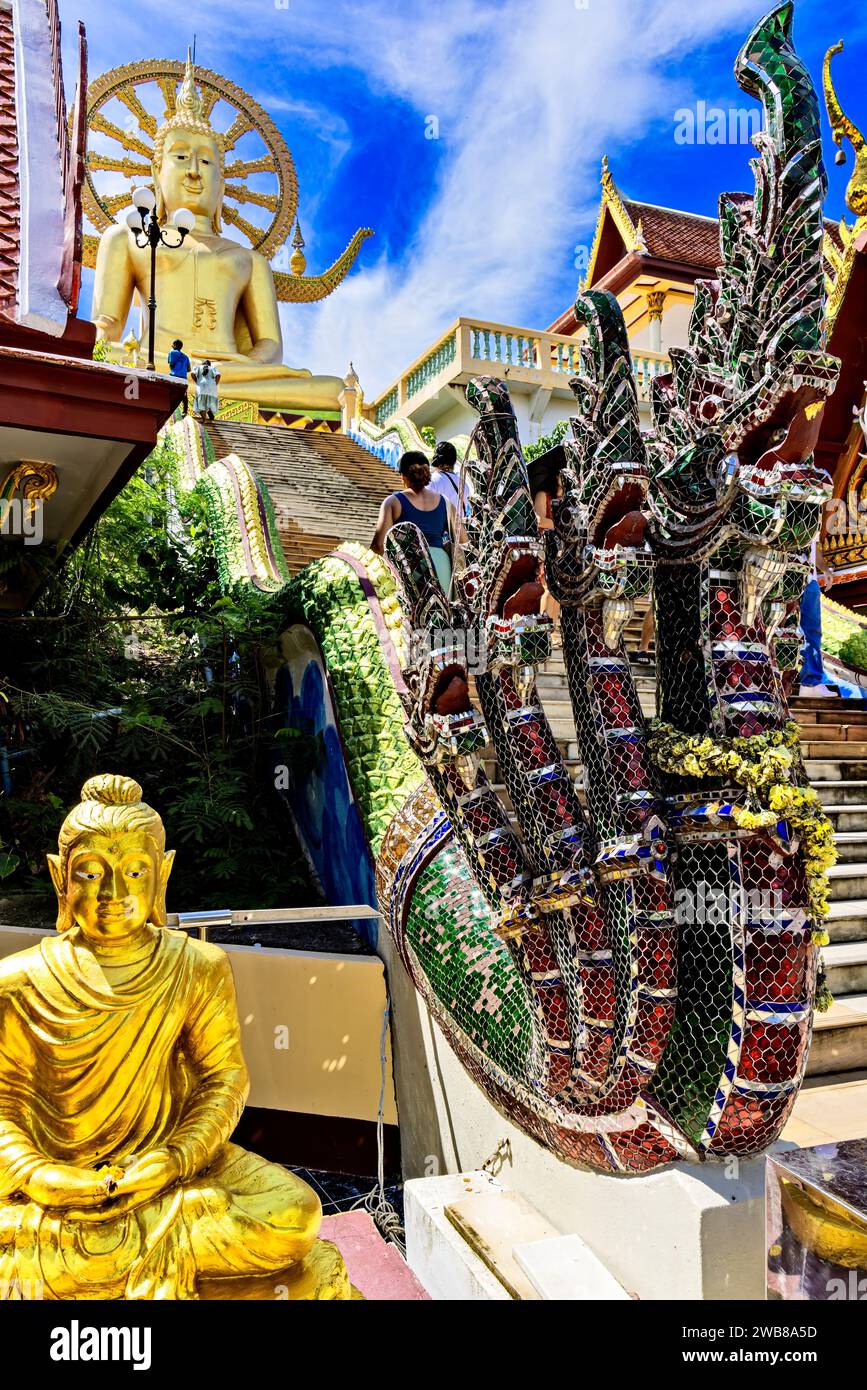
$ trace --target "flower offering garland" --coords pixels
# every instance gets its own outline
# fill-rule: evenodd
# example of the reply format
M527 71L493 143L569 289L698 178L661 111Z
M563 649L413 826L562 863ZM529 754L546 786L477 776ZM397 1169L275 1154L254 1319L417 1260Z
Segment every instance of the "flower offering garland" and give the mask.
M795 721L788 721L782 730L748 737L716 740L708 736L691 736L660 720L652 720L649 727L649 744L652 758L661 772L698 778L722 777L748 790L750 804L732 807L732 817L738 828L750 831L773 830L781 818L787 821L799 841L805 867L814 944L821 947L830 943L826 929L819 924L829 915L827 870L838 861L832 825L822 809L818 794L812 788L795 786L791 781L800 735ZM821 968L816 998L816 1009L823 1013L833 1001Z

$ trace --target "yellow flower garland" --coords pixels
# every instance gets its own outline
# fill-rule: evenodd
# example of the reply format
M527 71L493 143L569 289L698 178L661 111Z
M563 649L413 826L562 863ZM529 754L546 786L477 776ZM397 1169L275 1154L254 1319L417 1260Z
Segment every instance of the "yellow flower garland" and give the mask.
M650 722L649 746L654 763L664 772L693 777L725 777L748 790L760 809L732 806L732 817L738 827L747 830L773 829L781 818L787 821L799 838L806 875L810 916L815 925L811 938L817 947L829 944L828 932L819 924L829 913L827 870L837 862L833 828L822 809L818 794L811 788L797 787L790 782L799 740L798 726L790 720L781 731L717 742L709 737L683 734L662 720ZM822 1012L833 1002L827 987L821 980L815 1005Z

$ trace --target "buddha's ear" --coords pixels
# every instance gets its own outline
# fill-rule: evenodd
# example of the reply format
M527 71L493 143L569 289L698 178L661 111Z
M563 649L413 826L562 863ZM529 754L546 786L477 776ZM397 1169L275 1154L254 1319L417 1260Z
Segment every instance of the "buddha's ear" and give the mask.
M61 862L59 855L49 853L46 856L52 882L58 897L61 898L65 897L65 885L63 881Z
M221 176L218 201L212 220L213 231L217 235L222 234L222 226L221 211L225 195L225 179Z
M62 934L73 925L73 921L66 894L66 884L64 883L61 859L59 855L48 853L46 857L52 882L58 898L58 915L55 929Z
M166 906L166 893L167 883L175 857L175 850L171 850L164 853L160 869L160 878L155 897L152 915L152 919L155 925L163 928L166 924L167 915Z

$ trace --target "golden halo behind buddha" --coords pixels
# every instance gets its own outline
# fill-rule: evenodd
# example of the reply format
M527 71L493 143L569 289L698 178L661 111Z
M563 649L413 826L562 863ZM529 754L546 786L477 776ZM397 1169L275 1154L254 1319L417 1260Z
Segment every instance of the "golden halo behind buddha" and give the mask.
M250 94L220 74L186 61L157 59L123 65L100 75L89 84L87 98L88 147L82 197L84 215L100 233L108 228L132 205L132 188L153 180L153 168L162 158L162 145L169 130L181 128L213 135L220 151L225 182L221 220L238 231L265 258L270 260L292 232L298 204L298 182L292 155L276 124ZM245 135L255 135L265 151L248 158L228 158ZM209 118L219 102L229 109L232 117L226 130L217 129ZM250 180L261 174L273 175L277 189L268 193L250 185ZM118 193L106 186L106 177L119 174L129 181L128 190ZM271 217L259 226L241 209L262 207ZM165 116L161 124L153 112L153 87L160 93ZM94 264L96 240L85 236L85 264ZM94 149L94 135L104 136L104 149ZM117 112L126 107L127 119L120 125Z

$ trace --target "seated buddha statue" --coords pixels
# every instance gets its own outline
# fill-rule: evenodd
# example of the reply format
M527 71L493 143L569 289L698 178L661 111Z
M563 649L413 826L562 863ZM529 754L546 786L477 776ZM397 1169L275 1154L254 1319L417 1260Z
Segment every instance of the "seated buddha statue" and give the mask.
M334 1245L316 1239L322 1214L318 1196L300 1177L229 1142L249 1094L231 968L225 951L166 927L165 894L174 852L166 853L163 825L134 780L102 774L84 784L81 803L67 816L49 864L59 903L58 933L0 962L0 1288L39 1290L48 1299L347 1298L353 1296L341 1256Z
M189 58L174 113L156 132L153 156L153 177L159 223L183 207L195 216L195 224L179 248L157 248L155 291L156 304L155 362L164 362L175 339L181 338L187 355L196 362L208 359L220 368L220 397L248 400L277 407L337 411L344 383L339 377L319 376L283 365L283 342L273 275L265 256L221 235L221 213L224 190L224 153L220 135L205 116ZM102 235L97 255L92 315L100 337L119 343L126 324L135 290L143 307L150 295L150 247L140 248L127 224L114 224Z

